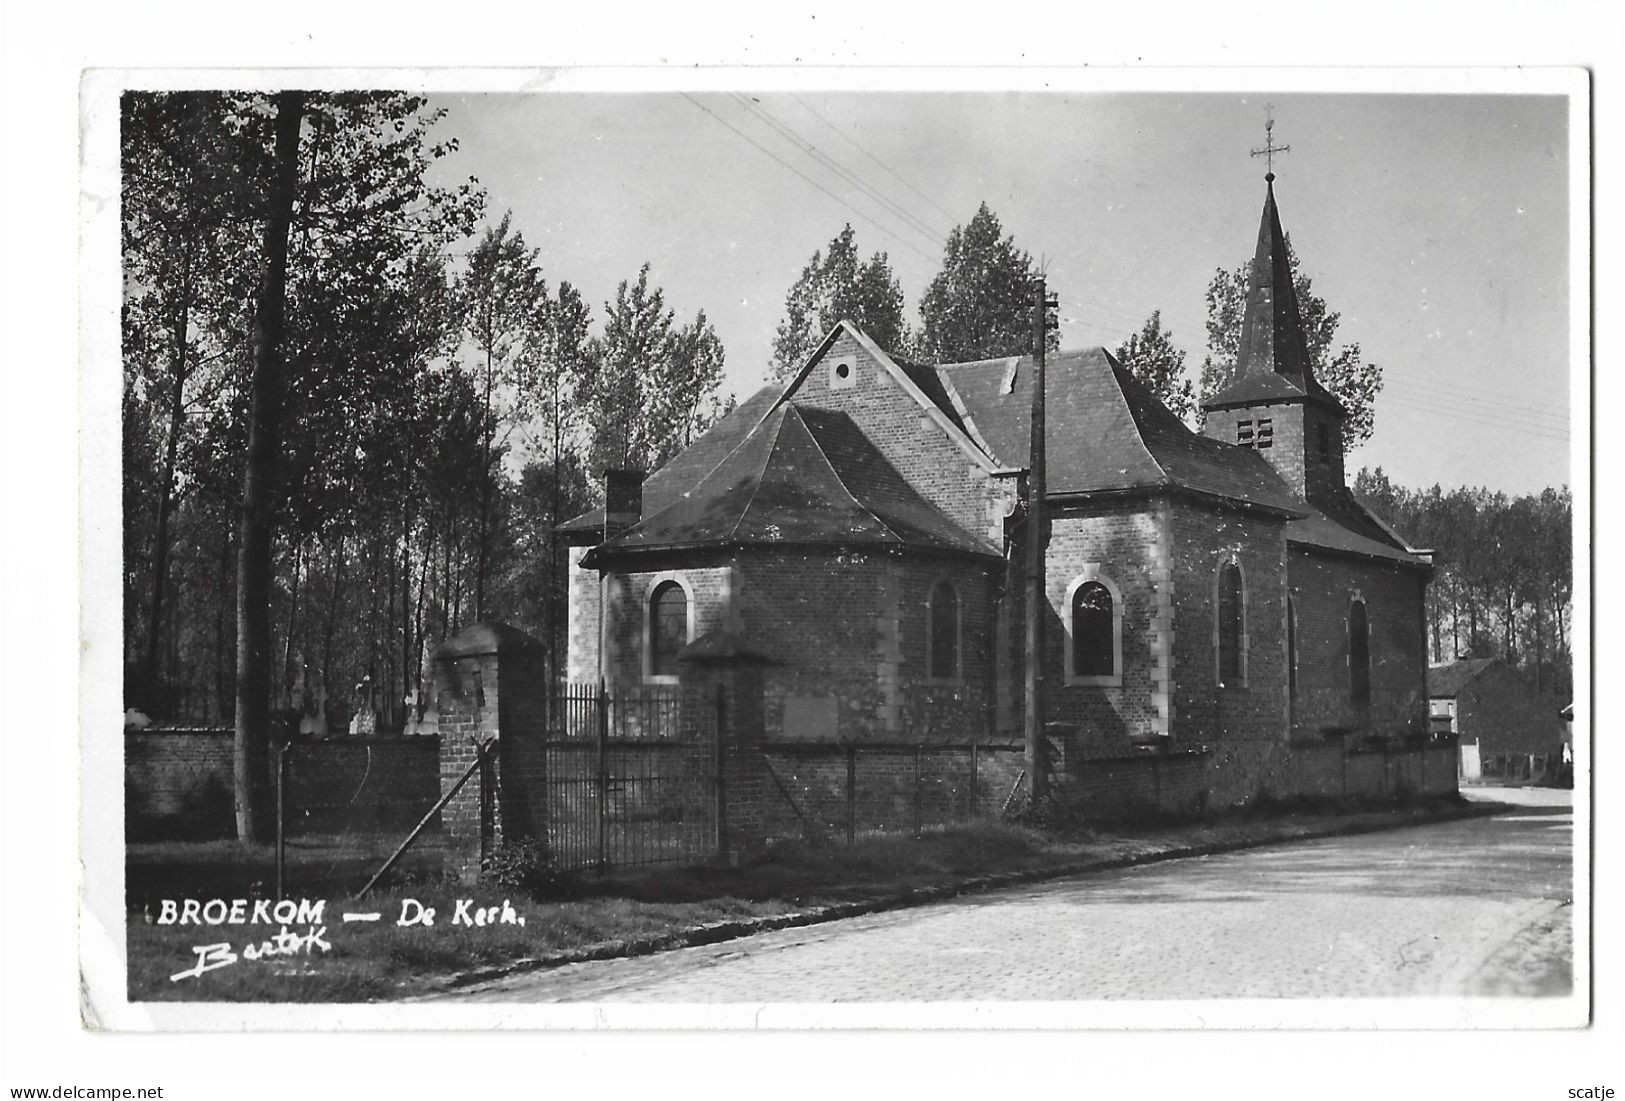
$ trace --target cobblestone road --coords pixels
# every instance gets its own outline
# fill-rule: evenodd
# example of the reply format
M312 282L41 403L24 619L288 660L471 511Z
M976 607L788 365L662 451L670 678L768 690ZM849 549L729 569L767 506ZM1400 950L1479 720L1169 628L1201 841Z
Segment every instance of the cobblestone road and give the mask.
M1531 792L1535 803L1509 815L1198 858L1109 872L641 958L595 962L517 976L456 994L457 1001L681 1003L1370 997L1568 993L1571 981L1572 822L1566 792Z

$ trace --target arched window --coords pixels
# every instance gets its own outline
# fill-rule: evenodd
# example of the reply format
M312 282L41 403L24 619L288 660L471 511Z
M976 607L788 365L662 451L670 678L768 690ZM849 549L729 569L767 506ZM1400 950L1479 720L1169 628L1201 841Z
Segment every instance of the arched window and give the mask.
M1217 641L1218 679L1221 686L1242 686L1245 676L1245 616L1243 582L1239 566L1233 561L1228 561L1221 568L1218 581L1217 618Z
M1097 565L1088 564L1081 575L1073 580L1067 591L1065 621L1065 676L1068 684L1101 687L1121 687L1123 674L1122 637L1124 610L1121 592L1109 578L1100 574Z
M1089 581L1077 587L1073 592L1070 610L1072 626L1072 675L1082 677L1108 677L1116 674L1114 601L1110 591L1100 581Z
M1295 605L1289 596L1287 603L1287 655L1289 696L1295 696L1297 688L1298 656L1296 637L1296 628Z
M929 597L929 676L936 679L954 679L960 675L960 626L959 601L953 585L945 580L934 584Z
M665 581L655 587L651 595L649 607L649 673L654 676L676 676L679 671L675 656L688 642L688 600L684 589L676 581Z
M1357 704L1369 703L1371 690L1370 675L1369 625L1364 600L1355 600L1350 607L1348 623L1349 647L1348 653L1351 701Z

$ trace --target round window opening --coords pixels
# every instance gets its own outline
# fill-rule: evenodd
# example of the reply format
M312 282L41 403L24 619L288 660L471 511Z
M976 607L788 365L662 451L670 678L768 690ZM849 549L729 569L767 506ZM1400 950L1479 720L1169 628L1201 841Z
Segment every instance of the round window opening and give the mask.
M836 364L835 371L837 377L843 380L847 379L851 373L851 365L845 362Z

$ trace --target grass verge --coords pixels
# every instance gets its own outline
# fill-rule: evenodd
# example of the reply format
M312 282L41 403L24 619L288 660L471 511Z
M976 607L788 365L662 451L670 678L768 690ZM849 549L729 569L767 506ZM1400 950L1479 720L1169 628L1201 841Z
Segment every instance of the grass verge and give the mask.
M319 939L281 947L313 927L294 925L278 944L279 924L163 924L164 899L265 898L264 852L223 845L131 849L128 993L132 1001L356 1002L400 999L444 987L451 974L544 963L549 958L594 949L609 955L677 942L693 929L722 926L738 931L761 919L786 918L845 904L889 905L906 896L988 886L987 877L1042 876L1192 853L1410 824L1469 812L1445 803L1327 814L1278 808L1270 816L1242 815L1206 824L1148 825L1117 834L1073 825L1042 828L982 821L926 834L861 838L854 846L812 840L778 843L742 865L677 868L603 877L566 877L553 882L543 898L521 897L493 886L463 888L436 876L425 865L359 902L345 890L325 896ZM293 856L290 881L320 885L333 855L316 845ZM227 953L201 954L198 949L224 943L234 962L202 970L198 962L224 959ZM345 912L378 912L376 922L345 922ZM401 921L434 908L434 923Z

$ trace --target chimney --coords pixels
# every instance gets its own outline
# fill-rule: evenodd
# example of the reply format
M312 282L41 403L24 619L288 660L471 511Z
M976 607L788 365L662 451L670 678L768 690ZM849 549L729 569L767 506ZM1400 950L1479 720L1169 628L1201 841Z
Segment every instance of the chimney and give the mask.
M604 541L611 540L640 521L642 510L642 484L647 475L643 470L607 469L605 473L605 502Z

